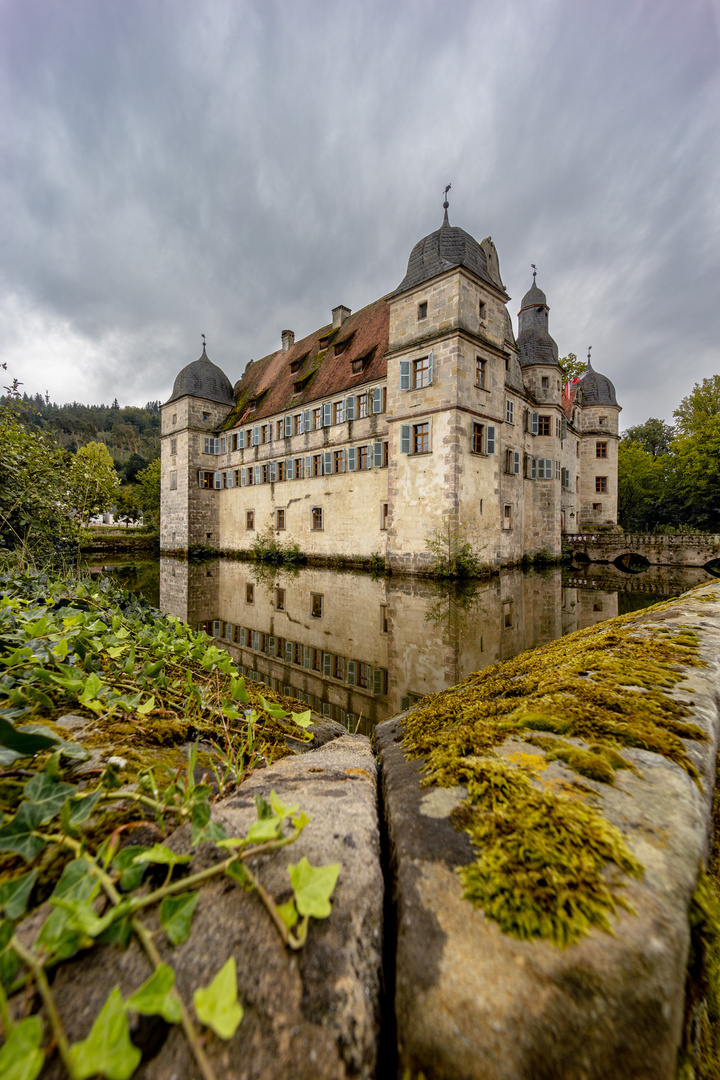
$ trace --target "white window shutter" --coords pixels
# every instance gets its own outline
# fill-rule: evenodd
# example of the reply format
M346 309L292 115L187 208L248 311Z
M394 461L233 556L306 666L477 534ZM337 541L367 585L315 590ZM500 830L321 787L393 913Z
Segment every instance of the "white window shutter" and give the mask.
M513 455L513 468L514 474L519 475L520 471L520 453L516 450Z
M382 412L382 387L377 387L372 390L373 401L372 410L374 414L378 414Z
M269 467L270 477L270 482L275 482L277 479L277 462L271 462Z
M347 451L347 461L348 471L356 471L356 447L349 447Z
M355 396L351 396L346 399L346 404L345 408L346 418L349 421L355 419Z
M488 425L486 429L486 453L489 455L495 453L495 442L496 430L494 425Z
M332 452L328 451L324 453L324 474L328 474L332 473Z
M332 653L323 652L323 676L331 677L332 673Z
M382 467L382 442L373 442L373 465L376 467Z
M304 474L305 478L309 478L312 474L312 460L311 456L306 456L304 460Z
M345 472L346 460L346 456L345 452L341 452L341 455L339 461L339 470L342 474Z
M323 413L323 426L327 427L331 426L332 422L332 404L329 402L325 402L322 407Z
M288 459L286 463L286 478L289 480L293 480L294 476L294 466L293 459Z
M346 680L348 685L356 685L357 678L356 674L357 668L357 663L353 660L348 660L346 667Z
M311 409L304 410L303 418L303 422L304 432L308 433L311 429Z
M214 472L214 488L217 490L222 488L222 478L223 474L220 472Z
M289 641L286 641L285 646L285 655L286 663L293 663L293 643Z
M203 479L204 475L203 471L198 471L198 485L201 489L203 486Z
M538 412L531 412L531 433L537 436L539 427Z
M410 425L401 425L401 443L400 452L404 454L410 454Z
M238 449L244 449L246 444L246 434L244 429L238 433Z
M400 390L410 390L410 360L400 360Z
M226 477L226 488L233 488L233 474L232 470L228 470L225 475Z
M241 470L241 486L247 486L247 471L244 466Z
M432 384L433 380L433 365L434 355L433 350L430 350L428 357L428 374L429 384Z
M339 417L339 422L344 424L345 420L345 402L344 400L338 404L340 404Z
M254 468L254 484L261 484L262 480L262 470L260 465L256 465Z

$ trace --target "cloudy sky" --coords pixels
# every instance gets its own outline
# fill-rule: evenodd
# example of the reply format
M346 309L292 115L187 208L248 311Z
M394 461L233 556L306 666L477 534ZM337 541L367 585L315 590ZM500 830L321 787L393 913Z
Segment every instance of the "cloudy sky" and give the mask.
M329 321L332 306L362 307L401 282L412 244L441 223L442 188L452 181L450 220L480 238L493 235L514 318L536 262L560 353L593 351L594 365L615 381L626 427L653 415L667 418L696 381L718 372L720 211L720 0L162 0L0 0L0 357L29 392L48 390L53 399L130 404L168 398L176 371L199 355L204 331L210 356L235 382L247 362L279 347L283 327L301 336Z

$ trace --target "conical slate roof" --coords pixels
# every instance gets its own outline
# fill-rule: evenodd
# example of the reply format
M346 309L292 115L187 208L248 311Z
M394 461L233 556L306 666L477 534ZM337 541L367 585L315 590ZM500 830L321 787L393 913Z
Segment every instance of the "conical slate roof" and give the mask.
M486 256L480 244L469 234L460 228L450 226L446 211L442 227L420 240L412 249L404 279L392 295L397 295L414 288L448 270L461 265L467 268L496 288L498 287L488 270Z
M521 305L521 311L527 308L542 305L547 305L546 295L536 284L534 279L533 284L523 298Z
M168 403L187 395L232 406L234 402L234 395L232 385L223 371L208 359L204 346L201 357L183 368L177 376Z
M548 308L546 294L537 286L533 276L533 284L523 298L519 315L518 349L521 366L525 367L533 365L558 365L558 347L548 330Z
M587 368L577 387L577 399L583 406L596 405L608 405L617 406L616 392L613 383L605 376L595 371L588 359Z

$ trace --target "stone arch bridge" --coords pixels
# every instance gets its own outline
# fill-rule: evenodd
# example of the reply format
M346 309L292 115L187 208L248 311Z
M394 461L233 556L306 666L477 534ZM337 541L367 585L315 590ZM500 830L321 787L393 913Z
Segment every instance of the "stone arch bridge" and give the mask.
M675 566L702 567L713 573L720 574L720 534L679 534L671 535L588 532L581 534L566 534L563 538L563 549L571 554L575 563L612 563L620 569L632 572L647 566Z

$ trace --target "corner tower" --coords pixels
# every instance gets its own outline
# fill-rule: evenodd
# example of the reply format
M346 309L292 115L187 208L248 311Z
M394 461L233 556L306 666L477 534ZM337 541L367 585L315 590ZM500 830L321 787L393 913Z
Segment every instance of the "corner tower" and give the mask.
M576 387L573 401L575 424L580 434L581 479L580 486L579 527L581 531L604 525L617 524L619 416L621 408L618 404L614 384L606 377L593 369L589 352L586 370Z
M202 356L181 370L175 380L172 394L161 410L161 486L160 547L162 551L187 550L192 543L207 547L220 547L218 501L213 489L216 485L216 454L219 450L219 440L213 435L234 403L234 393L229 380L222 370L210 361L203 344Z

